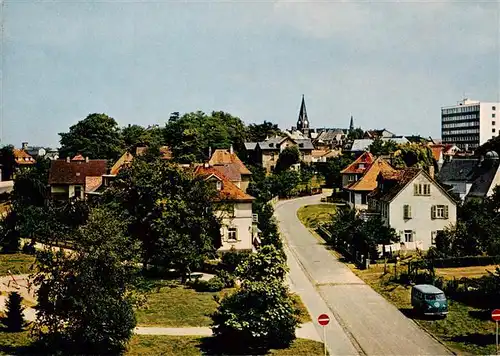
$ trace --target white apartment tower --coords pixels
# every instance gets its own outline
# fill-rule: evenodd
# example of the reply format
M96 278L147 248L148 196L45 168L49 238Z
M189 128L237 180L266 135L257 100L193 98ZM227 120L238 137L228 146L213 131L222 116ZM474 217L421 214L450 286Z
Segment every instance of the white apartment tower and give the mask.
M473 150L486 142L490 139L498 136L500 128L500 123L498 115L500 107L500 102L481 102L473 100L465 99L453 106L441 107L441 126L442 140L443 144L456 144L460 149L467 150Z

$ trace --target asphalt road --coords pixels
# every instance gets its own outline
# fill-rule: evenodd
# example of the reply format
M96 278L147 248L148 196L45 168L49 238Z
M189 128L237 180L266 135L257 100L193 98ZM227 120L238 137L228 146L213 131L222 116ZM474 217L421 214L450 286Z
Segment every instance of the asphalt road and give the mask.
M355 275L347 266L337 260L301 223L297 217L296 212L301 206L320 203L320 196L314 196L277 203L275 214L279 222L279 226L286 243L290 269L289 278L291 289L298 293L314 319L322 312L329 314L331 318L326 337L328 347L331 354L340 355L451 355L448 350L409 319ZM317 330L322 336L322 328L317 325Z

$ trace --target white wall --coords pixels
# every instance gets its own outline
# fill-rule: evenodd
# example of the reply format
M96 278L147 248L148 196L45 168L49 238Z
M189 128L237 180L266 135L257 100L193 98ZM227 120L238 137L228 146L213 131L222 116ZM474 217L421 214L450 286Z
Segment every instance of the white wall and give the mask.
M481 102L480 105L480 146L486 142L493 137L498 136L500 127L499 117L500 109L500 103L488 102L489 103ZM494 120L495 125L491 125ZM493 134L492 129L496 129ZM495 107L495 110L492 108ZM495 114L495 117L492 115Z
M219 251L227 251L233 248L237 250L253 250L252 231L252 202L234 203L234 217L225 216L223 219L221 231L222 245L219 249ZM237 230L237 241L228 241L228 227L235 227Z
M414 241L419 240L423 242L423 248L428 249L431 245L431 233L442 230L446 227L456 223L456 204L422 173L420 173L391 203L389 207L389 212L390 226L395 229L397 233L402 233L401 239L404 243L404 230L410 230L415 231ZM448 205L448 219L431 219L431 207L434 205ZM431 182L431 192L430 196L414 196L413 183L422 184ZM410 205L412 218L407 220L403 219L403 206L406 204Z

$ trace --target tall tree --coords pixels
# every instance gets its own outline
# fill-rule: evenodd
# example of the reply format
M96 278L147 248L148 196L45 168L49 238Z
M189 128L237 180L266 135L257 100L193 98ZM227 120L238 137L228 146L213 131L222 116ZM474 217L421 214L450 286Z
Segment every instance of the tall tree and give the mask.
M291 166L300 162L300 153L297 147L293 146L289 146L291 147L287 147L280 152L276 165L275 172L278 173L285 171L291 167Z
M1 177L2 181L11 180L15 172L15 166L16 164L14 156L14 147L11 145L5 145L0 150L0 162L2 170L1 171L2 175Z
M136 323L129 292L134 283L136 246L126 235L123 224L111 211L98 209L93 211L86 225L77 230L79 242L71 253L62 250L56 251L49 248L37 252L38 273L35 278L35 284L39 287L36 292L38 301L36 321L34 331L39 340L52 352L59 350L66 352L77 350L82 353L114 353L122 351L132 334Z
M347 136L347 137L349 140L362 139L364 135L364 131L360 128L359 127L352 130L350 130Z
M248 125L247 130L247 140L251 142L260 142L264 141L268 137L272 137L278 135L283 135L282 131L279 129L278 125L267 121L262 122L264 123L258 124L252 124Z
M317 165L319 173L325 178L325 185L330 187L342 188L342 177L340 172L355 160L351 155L344 154L337 157L328 158L326 163L319 164Z
M117 122L112 118L104 114L99 114L95 113L87 116L85 119L70 127L69 132L59 134L61 137L60 142L61 146L59 153L61 157L72 157L79 153L86 157L93 159L106 159L115 160L120 156L124 147Z

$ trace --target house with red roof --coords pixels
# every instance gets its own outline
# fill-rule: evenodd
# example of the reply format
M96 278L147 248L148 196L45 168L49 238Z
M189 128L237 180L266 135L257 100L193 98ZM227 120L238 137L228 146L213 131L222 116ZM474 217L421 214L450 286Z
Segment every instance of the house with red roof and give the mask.
M234 152L232 144L229 150L223 149L216 149L211 156L208 163L227 177L239 188L244 192L246 192L249 184L252 173L250 171Z
M107 161L102 159L90 160L79 154L72 158L62 159L52 161L49 172L49 182L52 198L62 200L73 198L80 199L84 199L87 193L91 193L97 189L102 183L102 176L106 174L107 170Z
M344 189L351 184L357 181L363 176L365 172L375 160L373 155L369 152L365 152L360 156L353 162L340 172L342 176L342 185Z
M258 236L256 224L257 222L257 216L252 213L252 203L254 198L246 193L234 183L219 169L207 163L195 168L195 174L204 178L214 185L218 192L218 199L228 204L229 211L221 211L217 213L222 217L221 238L221 246L218 252L226 252L231 250L246 251L254 251L254 247L260 243Z

